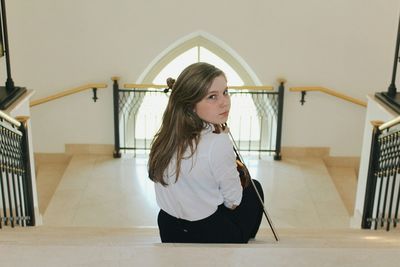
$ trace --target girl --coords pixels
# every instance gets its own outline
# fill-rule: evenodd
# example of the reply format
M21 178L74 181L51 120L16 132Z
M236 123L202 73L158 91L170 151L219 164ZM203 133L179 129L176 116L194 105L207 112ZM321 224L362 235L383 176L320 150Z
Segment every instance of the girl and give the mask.
M161 126L153 141L149 157L148 170L150 179L155 182L156 199L160 209L158 216L158 223L161 242L220 243L247 243L250 238L254 238L261 222L263 209L254 189L250 186L242 188L236 164L236 158L232 144L226 131L222 129L221 124L227 123L230 107L230 98L228 94L227 81L224 73L212 65L200 62L187 66L175 81L169 78L168 82L172 89L168 104L164 113ZM262 186L254 180L256 186L263 199Z

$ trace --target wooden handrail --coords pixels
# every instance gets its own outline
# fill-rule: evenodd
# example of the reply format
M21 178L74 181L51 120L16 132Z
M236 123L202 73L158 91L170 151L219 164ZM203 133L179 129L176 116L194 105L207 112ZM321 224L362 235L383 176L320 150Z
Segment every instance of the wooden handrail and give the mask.
M291 87L289 90L293 92L299 92L314 91L318 91L337 97L346 101L348 101L361 106L366 107L367 105L368 104L364 101L351 97L341 93L327 88L321 87Z
M44 103L54 100L73 94L78 93L82 91L94 88L100 89L98 88L107 88L108 85L105 83L90 83L92 84L88 84L80 86L75 88L69 89L59 93L43 98L31 101L30 103L30 107L31 107Z
M129 84L124 84L124 88L129 89L144 88L148 88L163 89L169 87L166 85L146 84L139 84L127 83ZM272 86L228 86L228 89L245 90L272 90L275 88Z
M10 123L18 127L22 124L17 120L13 118L7 114L1 111L0 112L0 118L4 119Z
M379 130L382 131L395 125L400 123L400 116L397 117L387 122L382 124L379 126Z

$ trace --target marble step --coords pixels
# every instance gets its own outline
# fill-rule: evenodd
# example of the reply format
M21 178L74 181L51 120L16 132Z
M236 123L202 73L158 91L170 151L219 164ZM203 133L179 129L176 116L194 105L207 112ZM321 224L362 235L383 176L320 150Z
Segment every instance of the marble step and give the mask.
M111 228L89 227L49 227L42 226L38 227L16 228L4 228L0 230L0 245L66 245L89 246L93 245L98 246L150 246L169 245L167 244L161 244L158 234L158 229L153 227L143 228ZM332 229L277 229L280 241L276 243L270 230L266 228L261 228L259 233L255 239L250 241L249 244L208 244L207 246L247 247L252 246L258 247L293 248L400 248L400 229L395 229L389 232L382 230ZM192 246L196 246L196 244L185 244ZM184 244L176 244L174 245L185 246ZM206 246L203 243L199 246Z

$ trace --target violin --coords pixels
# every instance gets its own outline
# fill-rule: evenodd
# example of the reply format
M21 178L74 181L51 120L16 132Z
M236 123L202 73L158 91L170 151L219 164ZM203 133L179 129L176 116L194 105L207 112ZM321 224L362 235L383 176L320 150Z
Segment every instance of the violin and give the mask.
M251 180L250 174L245 164L241 161L239 156L235 148L234 147L234 151L236 154L236 166L237 170L239 173L239 175L242 187L245 188L250 184L250 180Z
M220 125L221 129L229 134L233 144L233 149L236 155L236 167L239 174L240 179L243 189L247 187L251 184L256 193L261 204L263 208L263 212L272 232L274 236L276 241L279 241L279 238L273 225L272 221L269 216L265 208L263 199L261 197L256 186L255 185L245 164L244 163L242 158L238 151L238 149L232 135L227 127L227 123Z

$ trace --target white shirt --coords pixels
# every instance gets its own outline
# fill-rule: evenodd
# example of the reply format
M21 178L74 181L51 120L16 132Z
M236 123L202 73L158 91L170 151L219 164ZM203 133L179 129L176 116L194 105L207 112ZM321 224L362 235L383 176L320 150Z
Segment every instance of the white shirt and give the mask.
M165 187L159 183L155 183L156 200L160 208L174 217L192 221L203 219L214 213L219 205L223 203L226 207L230 208L234 205L239 205L242 197L242 187L240 181L239 174L236 168L236 158L232 144L227 133L213 134L213 127L209 125L201 134L200 140L195 153L192 157L182 159L181 164L181 168L178 180L175 183L176 177L174 172L175 168L176 160L172 159L166 172L164 179L168 185ZM190 151L187 151L186 155L190 155Z

